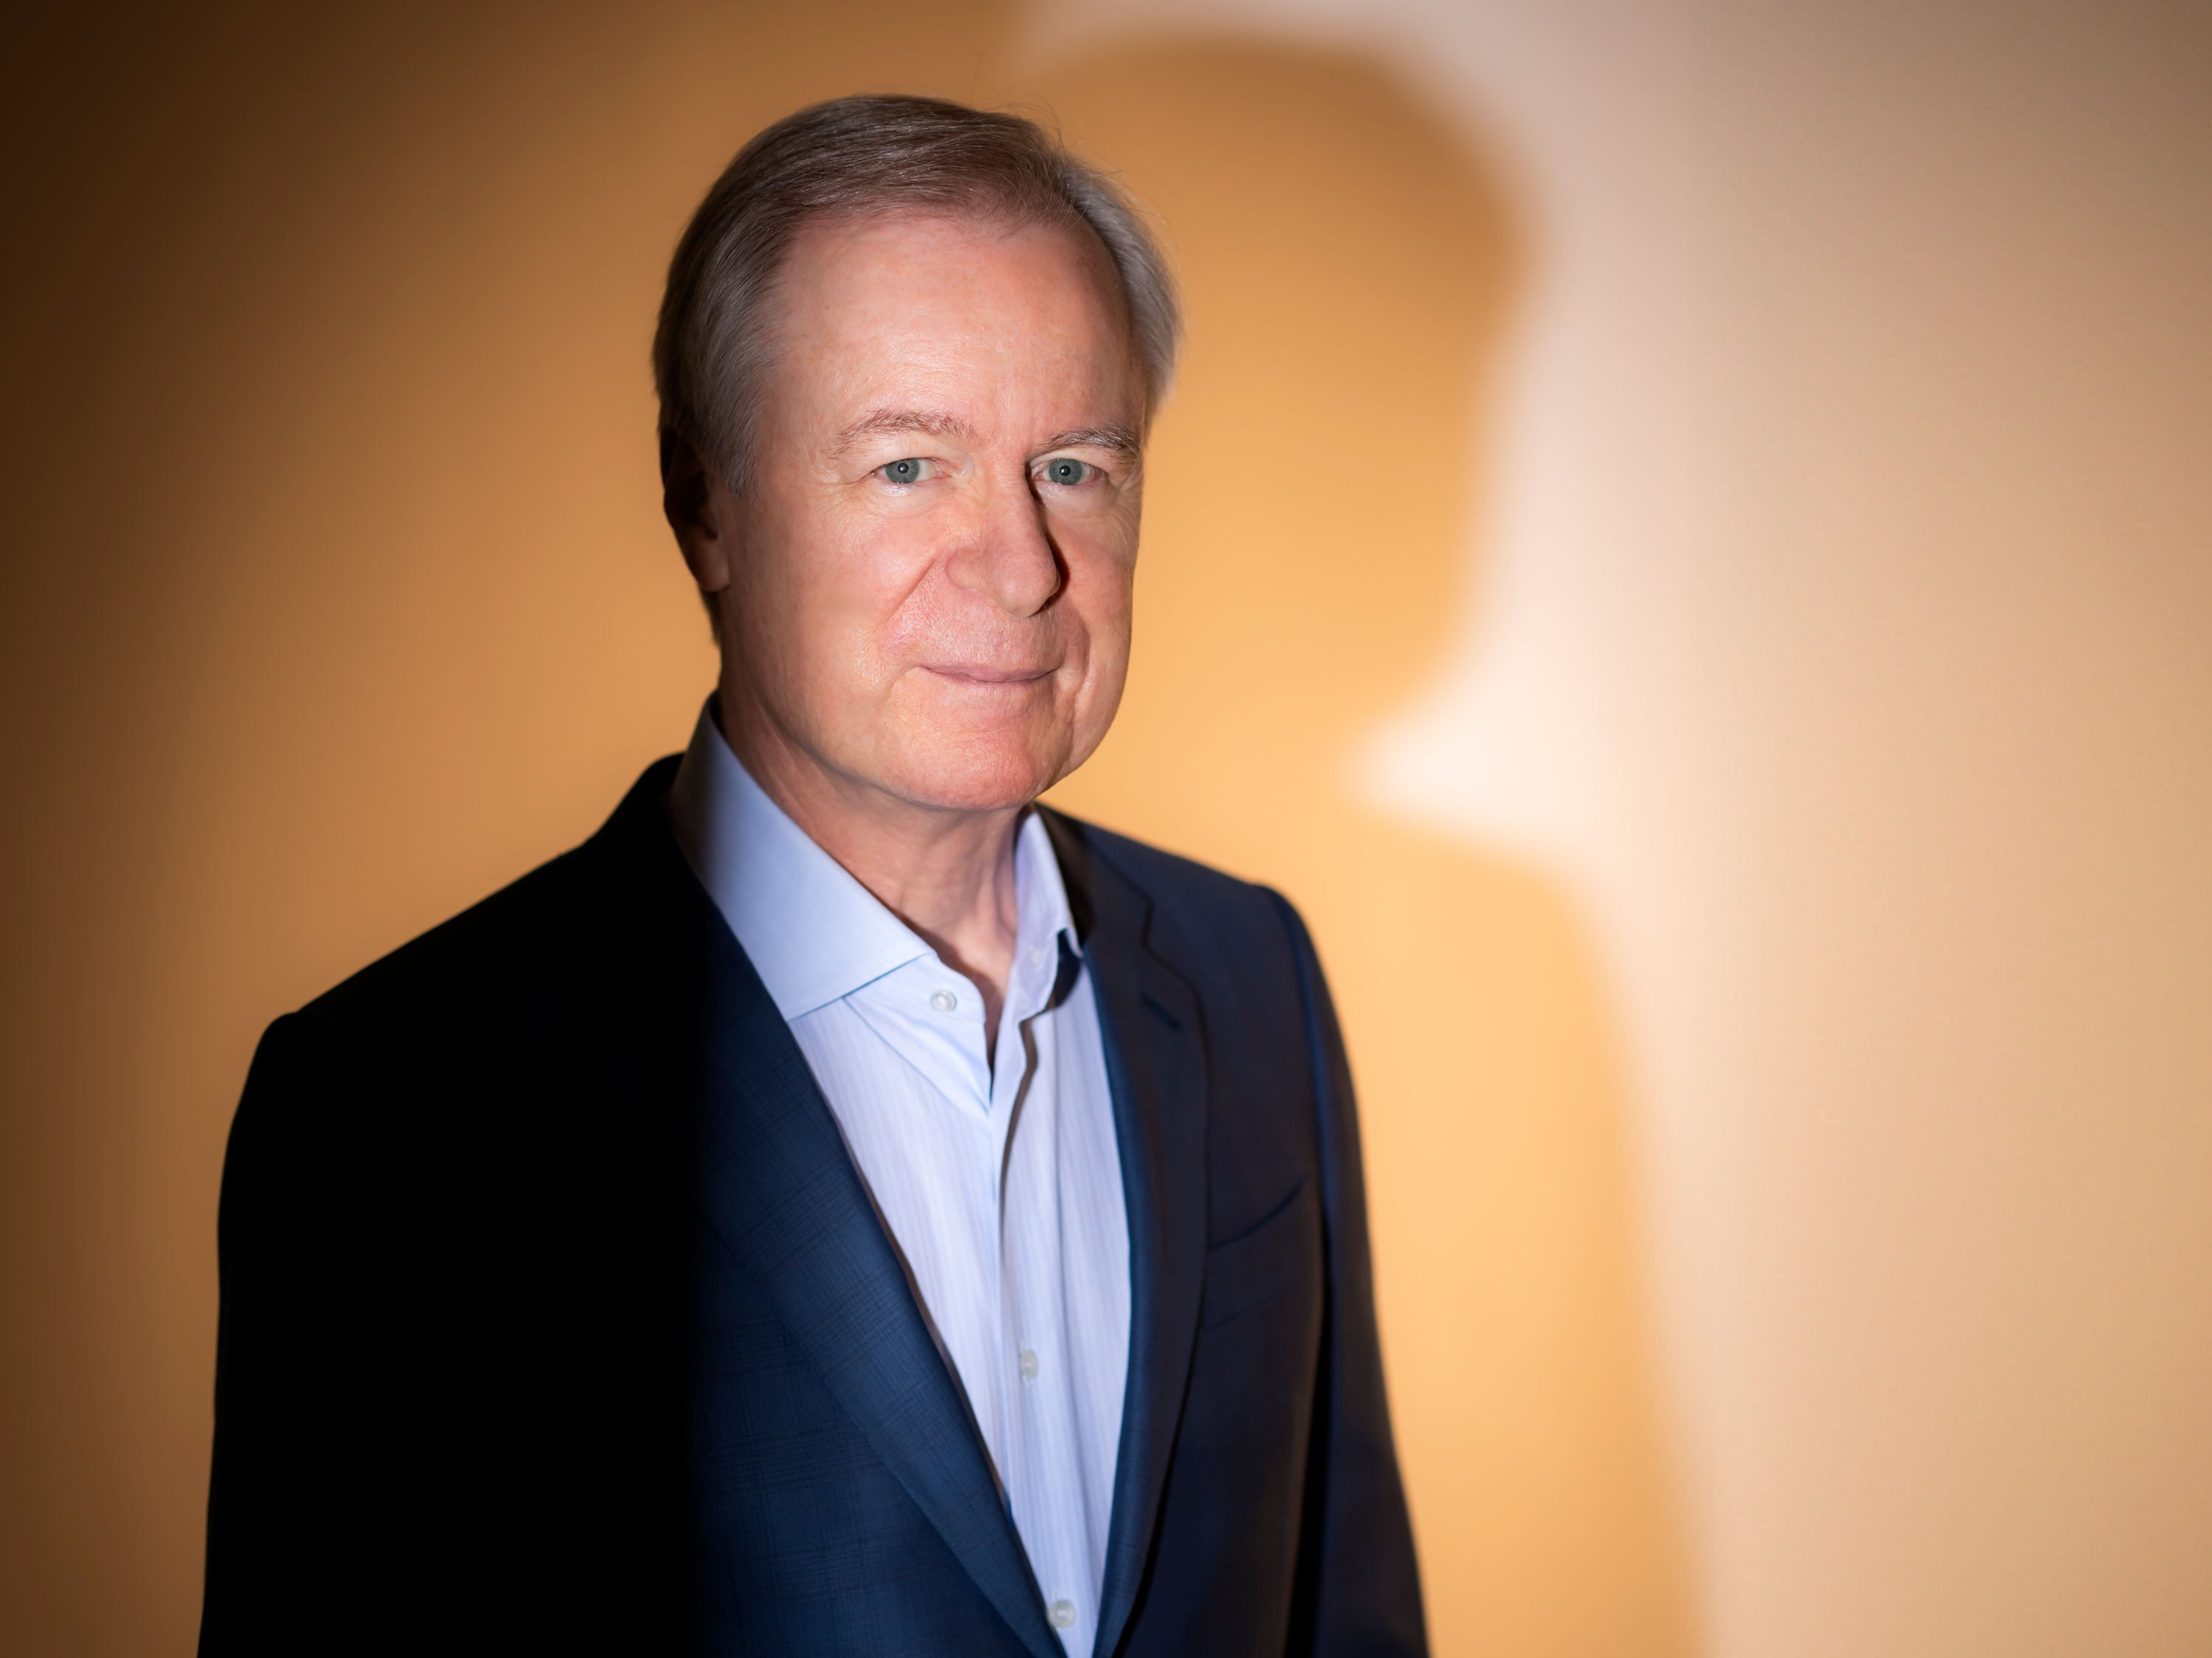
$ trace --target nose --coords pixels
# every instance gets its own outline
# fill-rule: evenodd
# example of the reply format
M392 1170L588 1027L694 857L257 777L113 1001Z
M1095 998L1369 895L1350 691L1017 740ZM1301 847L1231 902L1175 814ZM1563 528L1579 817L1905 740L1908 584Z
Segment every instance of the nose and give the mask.
M957 586L988 598L1004 613L1021 618L1042 611L1062 586L1066 573L1058 550L1050 537L1043 510L1024 472L1018 480L994 484L978 504L977 516L948 563L948 574Z

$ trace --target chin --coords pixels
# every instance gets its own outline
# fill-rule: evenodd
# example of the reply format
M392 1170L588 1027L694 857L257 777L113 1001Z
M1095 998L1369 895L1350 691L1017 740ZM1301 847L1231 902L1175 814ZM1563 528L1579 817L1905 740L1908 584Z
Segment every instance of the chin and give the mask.
M952 738L921 744L902 757L897 793L920 804L944 810L981 811L1009 810L1027 805L1059 779L1062 767L1041 756L1032 744L1010 740L1004 732Z

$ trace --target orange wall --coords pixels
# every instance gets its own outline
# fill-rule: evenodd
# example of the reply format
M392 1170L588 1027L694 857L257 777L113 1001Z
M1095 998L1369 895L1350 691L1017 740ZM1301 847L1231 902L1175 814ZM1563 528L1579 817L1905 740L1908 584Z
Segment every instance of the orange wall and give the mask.
M1345 1011L1365 1108L1388 1357L1440 1653L1476 1655L2201 1654L2212 1639L2212 811L2211 39L2181 12L1814 5L1777 15L1602 0L1476 9L1430 2L977 4L245 9L32 24L9 38L0 116L10 256L0 275L0 737L6 994L0 997L0 1641L25 1653L140 1654L188 1648L196 1617L214 1327L213 1207L224 1130L258 1029L275 1014L590 830L645 761L680 744L713 671L703 626L657 514L646 345L664 258L696 197L746 133L809 98L886 86L1044 105L1159 213L1189 292L1191 348L1153 453L1133 684L1115 736L1063 793L1068 806L1284 887L1312 918Z

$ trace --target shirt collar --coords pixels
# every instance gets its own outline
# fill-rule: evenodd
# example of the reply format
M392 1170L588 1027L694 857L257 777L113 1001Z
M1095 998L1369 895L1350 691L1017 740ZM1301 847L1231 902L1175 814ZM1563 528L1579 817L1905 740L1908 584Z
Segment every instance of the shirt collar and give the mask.
M753 780L720 732L711 696L702 709L668 796L672 823L693 869L723 915L787 1023L841 999L918 959L935 959L933 950L804 831ZM1024 817L1016 843L1017 942L1009 1001L1032 958L1047 963L1047 986L1059 977L1061 938L1074 938L1072 914L1056 859L1041 818L1032 811Z
M1006 1007L1018 1022L1056 1004L1064 993L1066 961L1074 950L1075 930L1071 908L1050 838L1041 816L1033 809L1024 815L1015 847L1015 880L1018 912L1015 958L1008 976Z

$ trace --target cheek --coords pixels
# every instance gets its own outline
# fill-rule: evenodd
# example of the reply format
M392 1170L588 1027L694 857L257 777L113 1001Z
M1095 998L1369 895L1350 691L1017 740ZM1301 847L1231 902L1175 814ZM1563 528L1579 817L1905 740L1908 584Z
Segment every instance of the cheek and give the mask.
M1131 629L1133 579L1133 537L1112 535L1082 538L1069 537L1062 543L1067 580L1062 604L1076 629L1084 636L1093 668L1115 670L1126 659Z
M927 576L936 559L936 534L932 525L920 517L906 519L860 516L827 527L814 553L813 597L845 650L854 660L872 661L878 674L892 673L927 627L927 607L920 602L928 587Z
M1063 602L1072 658L1079 662L1079 677L1071 688L1073 700L1066 713L1076 754L1084 756L1100 741L1116 712L1123 690L1130 649L1133 586L1131 560L1109 547L1085 556L1071 552L1067 558L1068 582Z
M754 601L747 639L765 661L779 664L781 678L805 690L809 701L869 700L893 676L902 635L915 627L908 599L928 559L927 550L907 545L911 537L882 534L881 526L842 523L826 513L779 537L748 586L747 599Z

